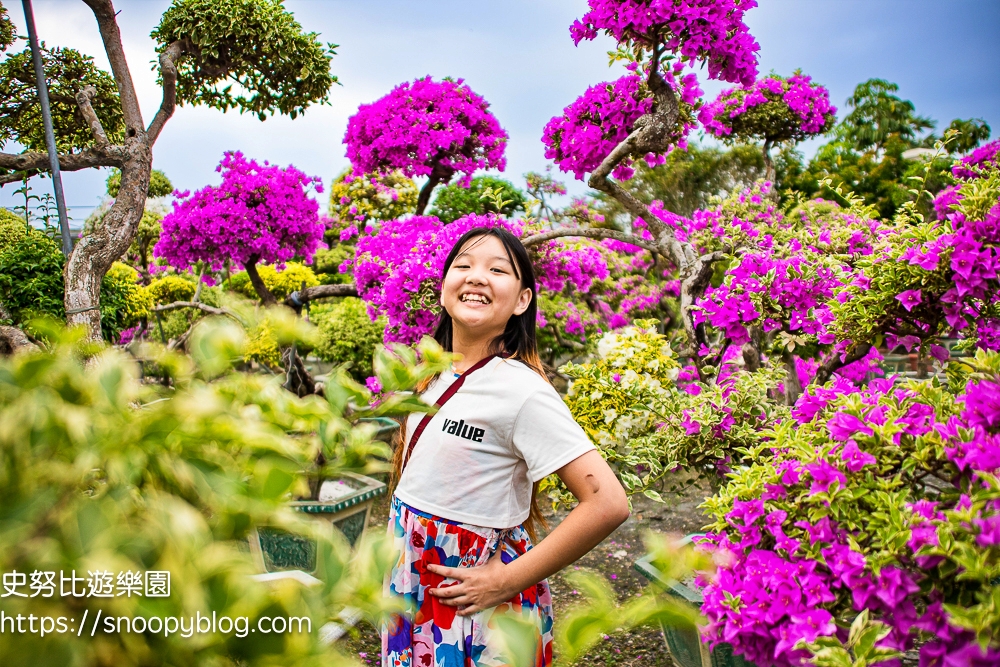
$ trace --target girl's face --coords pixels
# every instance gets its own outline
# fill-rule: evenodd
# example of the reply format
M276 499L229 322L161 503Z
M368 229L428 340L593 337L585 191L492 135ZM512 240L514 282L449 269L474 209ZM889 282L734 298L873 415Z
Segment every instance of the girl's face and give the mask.
M532 290L522 287L501 241L493 236L481 236L469 240L456 257L443 280L441 303L453 320L453 326L464 328L477 337L496 336L503 332L511 315L521 315L530 305Z

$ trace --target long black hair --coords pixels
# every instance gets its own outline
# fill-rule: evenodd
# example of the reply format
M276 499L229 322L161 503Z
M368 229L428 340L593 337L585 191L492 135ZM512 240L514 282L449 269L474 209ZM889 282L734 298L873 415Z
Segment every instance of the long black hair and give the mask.
M442 273L442 282L458 255L470 240L492 236L498 238L503 245L522 288L531 289L531 299L526 310L519 315L512 315L506 325L504 332L490 343L488 353L517 359L531 368L547 381L547 377L537 350L536 324L537 308L537 293L534 272L527 250L516 236L503 227L477 227L471 229L460 237L446 258ZM395 440L395 450L392 463L391 487L394 491L402 472L406 447L405 418ZM453 323L451 315L442 307L439 322L432 337L447 351L453 351ZM538 482L532 488L529 518L523 523L532 540L537 540L537 526L548 526L537 503ZM432 382L428 380L416 388L422 394Z

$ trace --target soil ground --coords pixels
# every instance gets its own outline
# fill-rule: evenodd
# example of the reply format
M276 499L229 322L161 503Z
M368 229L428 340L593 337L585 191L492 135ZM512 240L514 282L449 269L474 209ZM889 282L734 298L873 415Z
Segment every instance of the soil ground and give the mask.
M633 498L633 510L630 518L605 540L571 567L599 573L607 579L622 601L636 594L643 594L649 583L632 569L633 563L643 555L643 533L650 531L681 536L699 531L708 522L697 507L709 493L708 487L695 486L680 494L664 494L664 503L657 503L644 497ZM582 666L603 665L611 667L627 667L642 665L669 667L674 664L667 652L661 631L657 628L639 628L608 636L575 664ZM362 663L380 664L380 640L377 630L362 621L353 632L341 640L342 650L359 657ZM565 570L548 579L552 591L556 625L564 612L580 601L579 595L564 578ZM388 498L383 497L374 505L369 529L382 530L388 519ZM545 512L551 528L559 524L568 511Z

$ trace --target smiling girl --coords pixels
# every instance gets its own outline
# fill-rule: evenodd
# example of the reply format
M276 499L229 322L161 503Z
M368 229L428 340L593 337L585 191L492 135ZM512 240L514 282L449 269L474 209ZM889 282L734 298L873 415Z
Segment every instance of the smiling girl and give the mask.
M394 487L389 526L400 555L387 584L389 594L403 597L412 611L393 619L381 636L383 667L462 667L504 664L489 634L495 631L492 614L514 612L536 624L536 666L552 663L552 608L547 578L588 552L628 517L628 504L623 488L544 375L536 347L537 296L533 271L526 249L513 234L500 227L472 229L460 238L445 261L441 293L442 315L434 336L445 349L462 355L451 373L443 373L421 390L423 399L440 407L434 415L416 414L408 417L394 461ZM579 501L568 517L535 546L536 528L543 521L535 499L538 481L555 472Z

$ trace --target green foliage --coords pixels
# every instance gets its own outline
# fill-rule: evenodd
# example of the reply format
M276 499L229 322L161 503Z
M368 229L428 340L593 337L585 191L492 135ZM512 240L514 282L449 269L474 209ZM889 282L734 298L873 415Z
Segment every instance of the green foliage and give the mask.
M898 85L879 79L871 79L857 86L848 103L853 109L832 132L833 140L821 147L803 171L791 173L783 187L790 187L810 197L836 198L837 188L854 193L876 208L881 219L890 220L901 207L911 200L912 177L924 176L925 164L919 159L907 159L902 156L908 149L933 146L940 139L932 134L922 135L935 126L935 121L915 114L913 102L897 98ZM948 139L947 150L953 153L965 153L990 138L990 128L984 121L955 119L943 135L947 138L952 130L960 133ZM926 184L927 193L933 194L954 183L950 170L951 160L946 151L932 161ZM933 215L930 200L918 201L918 211L927 218Z
M180 42L186 54L177 64L178 74L177 93L179 103L202 104L224 111L234 108L257 115L261 121L277 112L295 118L314 102L327 102L329 88L338 80L329 72L336 45L325 46L318 41L316 33L306 33L279 0L236 0L221 3L213 0L174 0L150 36L158 43L157 52L162 53L175 42Z
M584 364L567 364L559 370L572 380L565 399L574 419L580 424L618 475L628 494L642 493L655 500L661 500L657 489L668 473L682 468L718 481L724 469L716 467L725 460L730 467L742 457L739 452L761 441L761 429L788 415L785 407L776 405L769 395L784 378L784 370L767 368L755 373L737 371L724 385L696 383L698 394L689 393L676 385L681 368L665 336L655 332L654 321L637 321L630 327L603 335L597 342L597 360ZM570 499L552 477L543 486L557 502Z
M112 76L95 65L92 58L73 49L58 48L42 49L42 53L57 147L60 152L79 151L94 144L93 134L76 103L75 94L85 86L93 86L97 92L92 105L109 139L115 144L124 141L124 120L116 85ZM14 140L29 150L45 152L46 148L40 107L37 96L35 76L30 48L0 60L0 143Z
M34 318L46 315L59 319L65 318L63 275L64 258L58 243L38 231L33 230L15 243L0 251L0 303L4 304L15 325L26 323Z
M447 224L465 215L473 213L479 214L496 213L509 217L519 211L523 211L527 200L525 194L508 181L492 176L479 176L472 179L468 188L453 184L438 189L432 208L427 214L437 217ZM499 193L504 205L499 209L494 201L484 196L488 189Z
M23 239L27 233L27 225L24 219L5 208L0 208L0 254L7 248Z
M372 361L376 347L381 344L387 320L383 317L373 322L368 315L366 303L359 298L347 297L334 304L314 305L310 310L310 318L319 328L320 341L313 353L321 359L341 365L348 364L347 371L356 381L363 382L373 374Z
M851 624L846 645L835 637L818 637L814 643L801 645L813 654L809 662L816 667L867 667L900 658L902 653L893 649L874 645L885 638L891 632L891 628L878 621L871 620L869 612L866 608L854 620Z
M261 265L257 267L258 273L268 289L279 299L285 299L291 292L301 290L303 286L310 287L320 284L318 278L310 267L296 262L288 262L283 270L279 272L271 265ZM231 276L228 284L229 288L252 299L259 298L250 281L249 277L244 270Z
M46 316L60 320L65 320L63 269L65 260L58 243L40 232L33 230L20 241L0 252L0 302L5 305L15 325L26 325L36 318ZM129 266L115 262L102 280L100 295L100 308L102 324L102 333L106 340L116 341L121 331L132 326L148 314L152 301L146 290L137 284L137 272Z
M156 169L151 170L149 186L147 192L147 197L163 197L171 195L174 190L173 185L163 172ZM106 182L107 190L107 194L113 198L117 198L121 183L121 171L117 169L113 169Z
M653 586L646 590L651 594L632 598L623 604L618 604L613 590L606 580L594 574L583 572L572 572L567 575L570 584L584 594L586 602L569 610L556 626L556 652L558 665L573 665L605 635L639 626L693 626L704 621L697 610L673 597L657 593ZM651 563L668 580L679 580L690 576L694 571L711 572L713 568L710 559L688 546L679 548L668 536L648 532L645 536L647 552L652 556ZM511 664L530 666L533 662Z
M319 628L347 605L361 611L377 625L391 603L382 597L382 579L394 560L378 532L351 551L343 539L288 508L288 501L307 493L310 477L373 469L372 455L387 456L386 446L372 439L376 428L353 421L360 417L403 414L420 406L410 393L395 394L372 411L369 392L342 374L329 379L326 400L315 395L300 399L280 387L281 379L231 372L231 360L241 357L244 341L240 327L217 319L200 325L192 336L190 358L148 346L139 351L144 363L167 375L171 386L140 383L136 361L122 353L79 341L84 332L48 331L53 348L0 360L0 543L0 572L64 571L86 577L89 571L168 571L171 579L170 597L12 597L4 600L4 613L92 619L110 616L191 618L196 613L247 619L251 630L261 616L307 618L312 632L277 634L166 636L161 633L62 633L0 633L0 652L14 665L189 665L350 665L350 659L319 643ZM265 583L249 578L255 572L244 542L254 528L269 525L317 540L318 586L308 587L292 581ZM443 370L451 358L424 342L422 362L397 357L392 378L418 380ZM286 344L294 333L287 321L278 327Z
M0 52L4 51L16 41L17 35L16 26L9 19L6 8L0 3Z
M971 151L979 145L988 141L991 135L991 127L982 119L954 119L944 133L945 137L952 131L958 133L955 141L950 144L950 148L954 153L964 154Z
M667 156L665 164L650 168L641 160L635 164L636 176L620 184L643 202L661 201L666 210L688 218L695 210L709 208L714 197L740 192L766 175L762 152L754 146L738 145L727 150L713 147L701 147L692 143L686 151L674 150ZM603 193L597 193L595 208L608 219L623 224L632 220L617 201ZM778 187L783 187L779 170Z
M897 84L880 79L872 78L858 85L847 103L853 110L841 121L840 135L859 151L865 151L869 149L884 150L892 138L913 144L924 131L935 127L935 122L928 118L916 115L914 105L908 100L904 100L894 95L899 89Z

